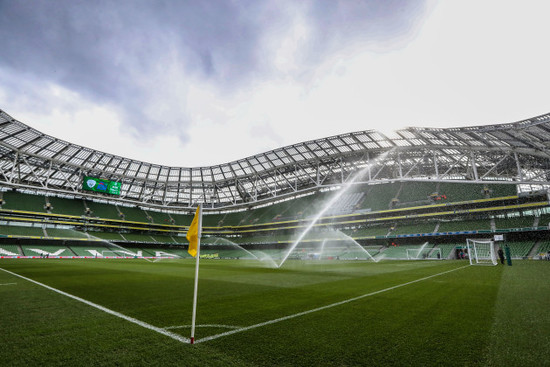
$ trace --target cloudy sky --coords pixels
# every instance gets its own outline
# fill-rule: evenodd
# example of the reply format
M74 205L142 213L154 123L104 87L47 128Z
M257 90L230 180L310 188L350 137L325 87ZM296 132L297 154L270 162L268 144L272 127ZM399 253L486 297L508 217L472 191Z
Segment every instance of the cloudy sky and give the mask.
M297 0L95 1L22 1L0 0L0 108L15 118L47 134L88 147L131 158L159 164L189 167L220 164L294 143L359 130L377 129L385 132L407 126L444 127L512 122L550 112L550 51L547 44L550 33L549 1L467 0L430 1L384 0Z

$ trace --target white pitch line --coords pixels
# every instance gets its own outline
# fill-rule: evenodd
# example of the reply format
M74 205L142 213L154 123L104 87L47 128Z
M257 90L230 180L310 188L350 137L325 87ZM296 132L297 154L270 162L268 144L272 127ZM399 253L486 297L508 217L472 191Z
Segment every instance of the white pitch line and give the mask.
M2 283L4 284L0 284L0 286L15 285L18 283Z
M243 327L239 326L224 325L218 324L203 324L201 325L195 325L195 327L200 328L218 328L235 329L239 329ZM176 329L187 328L191 328L191 325L180 325L178 326L172 326L164 327L163 329L167 330Z
M190 339L155 326L149 324L105 307L76 296L70 294L39 282L2 268L0 268L3 271L53 291L60 294L78 301L107 313L123 319L147 329L154 331L161 334L169 337L177 341L184 343L190 343Z
M470 266L469 264L464 266L428 276L401 284L365 294L345 300L294 314L275 319L249 326L234 330L231 330L226 332L196 340L195 343L200 343L241 332L276 323L312 313L348 303L364 298L379 294L388 291L412 284L445 274Z

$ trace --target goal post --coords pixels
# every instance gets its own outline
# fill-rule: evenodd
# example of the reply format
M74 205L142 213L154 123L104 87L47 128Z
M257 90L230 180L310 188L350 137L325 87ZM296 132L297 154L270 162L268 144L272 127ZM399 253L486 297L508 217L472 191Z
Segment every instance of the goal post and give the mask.
M469 260L471 265L497 265L496 251L494 241L485 239L467 239L466 243L467 245L467 252Z

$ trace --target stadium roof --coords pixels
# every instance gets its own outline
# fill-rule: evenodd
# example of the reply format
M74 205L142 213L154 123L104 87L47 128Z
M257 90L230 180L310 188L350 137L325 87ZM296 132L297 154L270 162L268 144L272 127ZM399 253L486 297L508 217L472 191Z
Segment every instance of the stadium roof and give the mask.
M359 183L374 183L399 180L477 182L499 182L540 187L546 187L550 178L550 114L544 115L513 123L485 126L437 129L431 128L405 128L390 134L369 130L343 134L295 144L234 161L206 167L171 167L126 158L81 146L44 134L17 120L0 109L0 182L1 186L77 196L93 196L140 206L179 210L191 209L201 202L206 209L222 210L259 204L352 181ZM82 192L82 183L84 175L122 182L122 194L118 197Z

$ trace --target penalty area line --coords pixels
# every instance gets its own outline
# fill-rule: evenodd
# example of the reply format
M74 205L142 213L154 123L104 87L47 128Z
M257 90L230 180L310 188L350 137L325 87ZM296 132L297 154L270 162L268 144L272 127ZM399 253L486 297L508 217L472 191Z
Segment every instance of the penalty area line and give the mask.
M0 286L17 285L16 284L18 283L2 283L4 284L0 284Z
M368 297L409 285L442 275L471 266L469 264L460 267L435 274L400 284L380 290L372 292L327 305L305 311L271 320L245 327L206 337L201 339L195 340L195 344L208 341L253 329L273 324L309 314L345 304L359 300Z
M129 316L123 314L100 305L52 287L21 275L2 268L0 270L50 290L62 295L68 297L112 315L120 318L147 329L153 331L171 338L182 343L190 344L190 339L155 326Z

